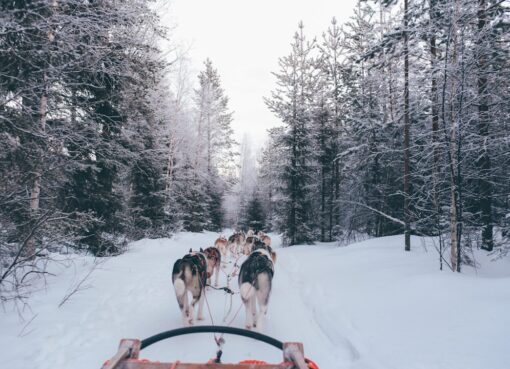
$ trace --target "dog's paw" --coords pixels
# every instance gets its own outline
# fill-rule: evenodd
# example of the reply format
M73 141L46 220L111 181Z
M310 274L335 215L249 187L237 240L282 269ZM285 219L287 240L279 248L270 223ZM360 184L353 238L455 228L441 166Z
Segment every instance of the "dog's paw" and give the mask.
M204 316L201 316L201 315L197 317L197 320L201 321L204 320Z
M252 326L251 325L247 325L244 327L248 330L252 330Z

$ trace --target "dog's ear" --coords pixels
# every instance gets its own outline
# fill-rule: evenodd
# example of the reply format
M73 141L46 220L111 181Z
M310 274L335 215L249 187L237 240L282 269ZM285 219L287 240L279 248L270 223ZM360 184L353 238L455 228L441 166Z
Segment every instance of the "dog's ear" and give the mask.
M192 248L190 248L189 251L189 253L192 253Z
M204 252L203 248L200 248L200 252Z

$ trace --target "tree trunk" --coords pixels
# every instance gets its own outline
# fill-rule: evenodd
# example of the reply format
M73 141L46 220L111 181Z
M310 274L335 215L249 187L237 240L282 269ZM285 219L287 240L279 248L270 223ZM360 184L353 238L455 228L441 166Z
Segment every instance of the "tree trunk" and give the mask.
M169 139L168 156L167 164L166 177L166 186L165 190L168 195L170 190L171 189L174 169L175 161L174 157L175 151L175 139L172 134Z
M330 190L331 188L332 193L329 198L329 240L333 240L333 216L334 212L336 212L335 208L335 204L337 197L336 191L335 188L337 181L337 160L335 160L333 164L333 169L332 167L333 173L331 179L331 185ZM336 154L337 150L335 150Z
M34 172L34 179L30 193L30 215L32 219L35 219L39 211L42 173L41 163L37 163ZM45 133L46 127L47 101L47 76L44 72L43 81L43 85L38 110L38 116L39 126L41 133ZM29 238L26 243L25 255L31 258L35 257L35 241L33 233Z
M458 247L460 239L458 219L459 214L458 211L458 199L459 201L457 182L458 159L457 154L457 117L454 116L454 99L452 95L450 98L450 119L451 123L450 134L450 180L451 196L450 219L450 229L451 233L450 246L450 253L452 269L455 272L459 266L458 251ZM454 38L454 52L452 60L456 62L456 35ZM451 91L455 91L455 83L452 79L452 84ZM455 31L452 33L455 35Z
M450 229L451 233L450 246L451 244L450 251L450 256L452 269L454 272L457 268L457 236L458 238L457 231L458 230L457 223L457 207L456 198L455 183L455 179L451 177L451 196L450 219Z
M487 73L488 65L485 53L480 50L487 46L487 39L484 35L486 31L485 27L487 23L486 4L486 0L478 0L478 46L478 83L478 128L481 145L479 158L476 163L479 171L479 176L478 183L480 200L479 201L479 206L481 213L482 235L482 248L488 251L492 251L493 247L492 195L493 192L490 175L491 169L491 162L488 150L489 144L489 105L487 93Z
M325 168L325 164L323 163L321 171L322 182L321 185L321 238L321 242L325 242L326 240L325 233L326 235L326 181Z
M439 196L439 180L440 172L439 167L440 163L439 140L439 109L438 92L437 69L437 51L435 29L436 12L437 0L430 0L429 3L430 30L431 34L430 41L431 71L431 102L432 124L433 156L433 205L435 209L435 219L436 233L439 238L439 256L440 270L443 270L443 255L442 257L443 248L441 222L441 208Z
M434 206L436 210L436 224L439 224L440 208L438 192L439 170L439 162L440 158L439 149L439 109L438 104L436 67L437 56L436 37L433 33L430 38L431 70L431 101L432 123L433 155L433 196ZM429 4L430 8L431 30L434 33L435 19L436 19L435 12L436 0L430 0ZM438 233L441 231L438 228Z
M449 149L450 161L451 195L451 217L450 221L451 231L451 257L452 271L461 272L461 250L462 228L462 212L461 185L462 181L461 174L462 117L463 109L464 80L465 76L464 55L464 27L461 31L460 65L457 64L458 58L458 39L459 33L457 27L459 20L460 6L458 0L455 3L455 14L452 25L453 45L452 64L456 70L460 70L461 74L460 81L460 91L457 90L457 85L459 78L452 78L452 82L450 98L450 119L451 123L450 140L450 151Z
M210 116L208 113L207 124L207 173L211 174L212 164L211 166L212 156L211 148L212 144L212 136L211 129L212 131Z
M409 88L409 67L408 44L408 0L404 0L404 5L404 59L404 136L404 213L405 231L404 229L405 237L405 251L410 251L411 246L410 237L410 220L411 216L410 211L410 137Z

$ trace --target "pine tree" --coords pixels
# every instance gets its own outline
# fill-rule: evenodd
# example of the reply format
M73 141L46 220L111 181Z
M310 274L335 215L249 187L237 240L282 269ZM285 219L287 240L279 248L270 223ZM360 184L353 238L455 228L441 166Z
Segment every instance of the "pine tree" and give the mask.
M199 149L198 149L205 160L206 169L209 173L213 173L214 169L223 172L228 172L235 156L234 146L237 144L233 138L233 131L231 127L232 118L232 114L229 110L228 103L228 98L225 94L221 84L218 72L213 66L211 60L207 59L204 64L206 69L199 73L199 88L195 91L196 97L198 131Z
M315 69L315 62L312 58L311 53L315 46L315 42L307 42L304 33L304 25L300 23L292 44L292 51L290 55L279 60L280 72L275 74L279 88L272 92L272 97L266 100L269 109L277 115L285 125L285 129L277 139L285 149L285 156L281 158L285 164L283 175L284 189L283 187L284 201L282 219L284 223L284 242L289 245L314 242L314 221L312 213L311 189L315 157L313 146L313 135L311 103L316 86Z
M260 200L259 199L257 194L253 194L252 199L248 202L246 214L247 224L248 228L252 228L255 232L260 231L264 231L266 228L266 224L265 220L266 218L265 214L264 209Z
M270 231L278 229L282 231L285 227L282 217L284 210L282 198L284 197L283 192L284 185L282 173L286 164L282 159L286 154L286 149L279 139L283 136L284 127L277 127L269 130L269 140L263 148L259 160L258 181L259 195L264 207L266 216L266 230Z
M231 127L232 115L228 106L228 99L221 86L219 74L211 62L208 58L205 62L205 69L199 73L199 87L195 92L195 98L197 113L197 139L195 165L195 170L203 172L202 176L205 178L204 189L208 196L206 200L208 213L211 218L208 229L219 231L223 226L224 219L223 196L233 175L235 167L233 165L236 154L234 150L236 143L233 137L233 131Z
M234 224L236 228L243 229L248 229L248 226L246 218L246 208L248 200L252 195L257 185L258 180L257 175L256 159L252 151L252 142L247 134L245 134L242 139L240 152L239 179L233 188L232 192L234 193L235 199L232 204L236 209L236 214L231 224Z
M188 160L184 159L185 161L176 172L175 185L176 200L179 205L178 218L182 221L182 225L185 230L193 232L201 232L205 229L209 229L210 225L210 216L208 204L210 203L210 199L209 195L206 191L206 179L197 172L192 163Z
M144 155L140 157L136 160L131 168L130 181L132 185L130 203L130 210L134 219L134 229L141 233L136 238L141 238L144 236L165 236L165 226L170 222L165 212L165 199L163 175L163 170L159 162L151 155L152 145L149 141L145 146Z

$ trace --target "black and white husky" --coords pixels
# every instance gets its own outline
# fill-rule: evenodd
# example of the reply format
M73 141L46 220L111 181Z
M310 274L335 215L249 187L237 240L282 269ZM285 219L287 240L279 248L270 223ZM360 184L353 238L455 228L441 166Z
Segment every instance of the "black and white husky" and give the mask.
M193 252L190 249L190 253L179 259L174 263L172 275L172 279L178 304L182 314L183 322L185 326L193 324L194 308L197 302L199 303L197 320L203 320L203 308L205 293L205 289L208 276L208 265L206 255L202 252ZM192 298L191 304L189 304L188 297L188 292L191 292Z
M246 321L245 325L247 329L257 328L259 331L263 331L263 320L267 312L268 304L272 286L272 281L274 273L274 264L276 260L276 253L268 246L258 239L252 244L252 251L241 267L238 282L239 280L240 294L246 309Z

